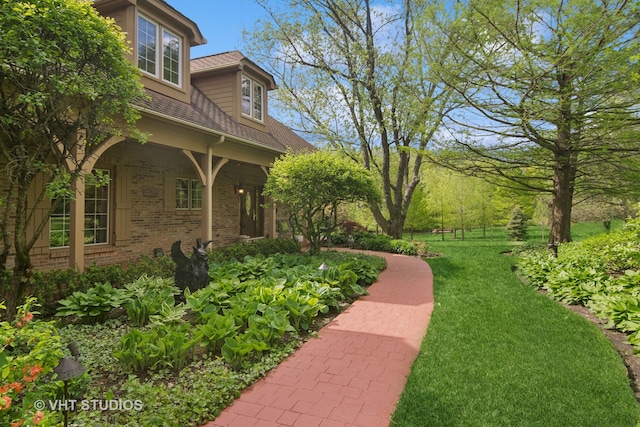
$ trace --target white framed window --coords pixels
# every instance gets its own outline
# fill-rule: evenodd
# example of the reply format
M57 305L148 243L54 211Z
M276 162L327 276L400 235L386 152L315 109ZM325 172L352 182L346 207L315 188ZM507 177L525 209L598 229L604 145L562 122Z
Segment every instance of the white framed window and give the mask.
M202 208L202 186L199 180L186 178L176 178L176 209L181 210L198 210Z
M143 71L174 85L181 86L182 66L182 52L183 48L182 39L178 36L144 16L138 14L137 61L138 67Z
M137 50L137 62L140 69L155 76L157 73L157 51L156 47L157 43L157 33L158 29L157 25L142 16L138 16L138 27Z
M242 114L255 120L263 122L264 116L264 86L256 82L243 74L242 79L241 97L242 95Z
M180 85L181 57L181 42L180 38L166 30L163 30L163 43L162 47L163 57L163 79L176 85Z
M85 177L85 204L84 227L84 245L91 245L104 244L108 243L110 210L110 197L109 170L96 170L93 174ZM51 248L69 247L70 243L70 198L64 197L62 203L49 218L49 236ZM102 177L98 180L96 176Z

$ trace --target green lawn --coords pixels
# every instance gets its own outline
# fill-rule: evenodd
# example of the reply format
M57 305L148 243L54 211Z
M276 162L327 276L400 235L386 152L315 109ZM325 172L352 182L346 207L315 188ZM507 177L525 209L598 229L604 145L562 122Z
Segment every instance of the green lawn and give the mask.
M445 236L445 242L439 242L440 236L424 235L431 250L443 253L442 257L428 260L434 272L435 307L422 347L393 418L392 425L405 426L610 426L636 426L640 409L631 390L624 365L612 345L595 326L519 281L510 268L516 262L512 257L501 254L513 247L496 228L493 240L488 236L483 239L479 231L468 233L464 242ZM574 235L584 236L605 231L599 223L574 228Z

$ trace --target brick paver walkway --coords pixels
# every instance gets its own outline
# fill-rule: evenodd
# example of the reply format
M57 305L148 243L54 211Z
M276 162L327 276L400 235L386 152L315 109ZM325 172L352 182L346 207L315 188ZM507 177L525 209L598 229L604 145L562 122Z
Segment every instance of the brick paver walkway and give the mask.
M308 341L264 378L245 390L239 398L213 421L203 427L313 426L387 426L404 386L412 364L417 355L433 309L432 273L427 263L418 258L399 255L374 253L387 259L388 267L368 290L369 295L361 298L319 331L319 338Z

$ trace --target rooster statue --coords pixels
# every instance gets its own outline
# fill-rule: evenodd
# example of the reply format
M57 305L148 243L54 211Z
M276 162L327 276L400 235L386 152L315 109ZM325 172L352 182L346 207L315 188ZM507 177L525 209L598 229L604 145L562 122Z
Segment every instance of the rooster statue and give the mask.
M187 257L181 250L181 241L175 241L171 247L171 257L176 264L175 279L175 285L180 288L183 294L187 287L192 293L200 289L205 287L209 284L208 267L208 259L206 249L211 240L202 243L200 238L196 240L197 246L193 246L193 253L191 257Z

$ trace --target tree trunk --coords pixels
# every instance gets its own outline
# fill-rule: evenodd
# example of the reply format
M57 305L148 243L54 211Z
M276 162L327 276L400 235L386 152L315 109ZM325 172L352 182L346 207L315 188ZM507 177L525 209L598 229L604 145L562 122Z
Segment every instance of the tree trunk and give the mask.
M28 282L31 274L30 262L27 260L27 264L21 263L18 264L14 267L12 276L9 280L8 292L6 302L6 311L4 315L4 320L11 321L14 319L17 312L17 308L21 302Z
M571 219L573 199L575 172L575 167L571 166L571 161L561 161L557 160L554 166L554 185L552 205L552 214L548 244L557 244L571 241Z
M402 218L393 218L390 222L389 230L388 234L394 239L402 239L403 233L404 223L404 219Z

